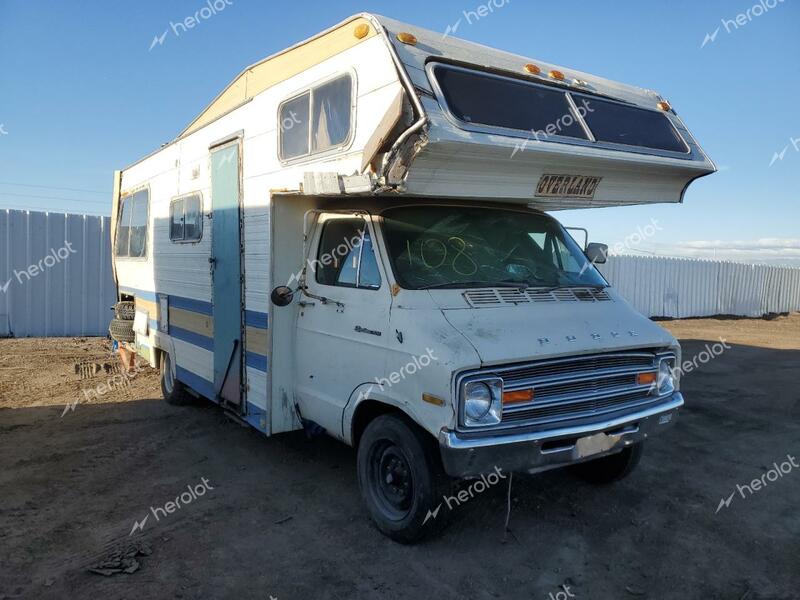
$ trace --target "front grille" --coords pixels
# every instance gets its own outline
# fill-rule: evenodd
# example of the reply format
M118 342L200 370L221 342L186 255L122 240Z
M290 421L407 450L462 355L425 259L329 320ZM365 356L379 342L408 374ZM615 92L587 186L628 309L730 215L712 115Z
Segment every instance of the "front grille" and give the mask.
M534 425L555 423L575 419L583 419L629 409L634 409L663 399L651 393L651 386L637 384L637 374L657 370L657 356L655 351L638 351L622 353L603 354L557 359L498 369L494 372L504 380L504 390L511 391L534 387L534 400L529 403L504 408L500 426L526 424Z

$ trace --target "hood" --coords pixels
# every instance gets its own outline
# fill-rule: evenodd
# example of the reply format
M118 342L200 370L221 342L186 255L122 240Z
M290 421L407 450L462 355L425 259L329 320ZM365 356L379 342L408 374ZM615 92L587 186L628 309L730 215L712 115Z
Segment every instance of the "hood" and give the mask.
M665 348L678 345L675 338L667 331L637 312L615 292L608 288L609 301L558 301L511 305L487 306L479 308L457 308L453 296L431 293L448 322L455 328L474 346L484 366L621 350L652 348Z

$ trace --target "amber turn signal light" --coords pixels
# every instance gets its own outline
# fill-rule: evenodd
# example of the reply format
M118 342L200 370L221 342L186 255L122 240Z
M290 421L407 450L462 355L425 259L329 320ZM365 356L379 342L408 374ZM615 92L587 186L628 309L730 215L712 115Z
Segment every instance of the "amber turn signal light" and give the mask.
M672 107L668 101L662 101L658 102L657 107L661 110L666 112L670 111Z
M654 372L648 372L644 373L639 373L637 376L637 385L652 385L656 383L657 378L657 374Z
M560 71L556 70L552 70L548 73L550 77L557 80L562 81L565 79L565 74Z
M505 405L531 402L534 397L534 390L531 388L515 391L505 391L503 394L503 404Z
M412 45L417 45L417 38L413 34L405 32L399 32L396 37L399 41L405 44Z
M526 64L524 68L526 72L531 73L529 74L537 75L541 73L541 68L534 64Z
M366 37L370 32L370 28L368 24L363 23L359 25L354 29L354 36L358 39L362 39Z

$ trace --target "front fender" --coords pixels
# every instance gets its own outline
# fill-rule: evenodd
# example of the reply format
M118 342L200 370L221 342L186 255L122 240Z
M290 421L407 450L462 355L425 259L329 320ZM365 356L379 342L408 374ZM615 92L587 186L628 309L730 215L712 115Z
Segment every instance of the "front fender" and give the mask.
M380 385L374 382L366 382L355 388L351 394L343 412L342 421L342 440L349 445L353 446L353 420L359 406L365 401L376 401L398 409L408 416L421 427L436 436L440 428L439 422L452 420L454 415L451 403L447 403L443 406L427 405L423 404L421 398L414 402L401 389L384 386L382 390ZM439 412L439 418L431 419L429 413L432 409Z

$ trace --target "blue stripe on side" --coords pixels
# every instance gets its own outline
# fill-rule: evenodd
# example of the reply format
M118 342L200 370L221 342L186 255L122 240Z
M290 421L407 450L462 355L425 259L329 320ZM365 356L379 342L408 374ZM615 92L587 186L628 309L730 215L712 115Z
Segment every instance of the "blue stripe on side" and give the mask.
M246 356L245 360L247 366L266 373L267 371L267 358L259 354L251 352L246 352Z
M193 390L207 398L215 401L216 396L213 384L205 379L181 367L176 365L176 375L178 380L193 389Z
M169 303L171 307L177 308L199 313L208 316L213 316L213 305L209 302L186 298L178 296L169 295Z
M247 414L243 417L249 424L260 431L265 432L267 431L267 427L266 422L267 414L265 409L258 407L247 401ZM262 425L262 419L264 422Z
M213 339L169 324L169 334L177 339L184 341L207 350L213 352L214 348Z
M248 326L260 329L268 329L268 314L249 310L245 310L245 325Z
M120 292L125 294L132 295L141 299L153 302L157 302L156 293L152 291L140 290L132 288L124 288L120 287Z

